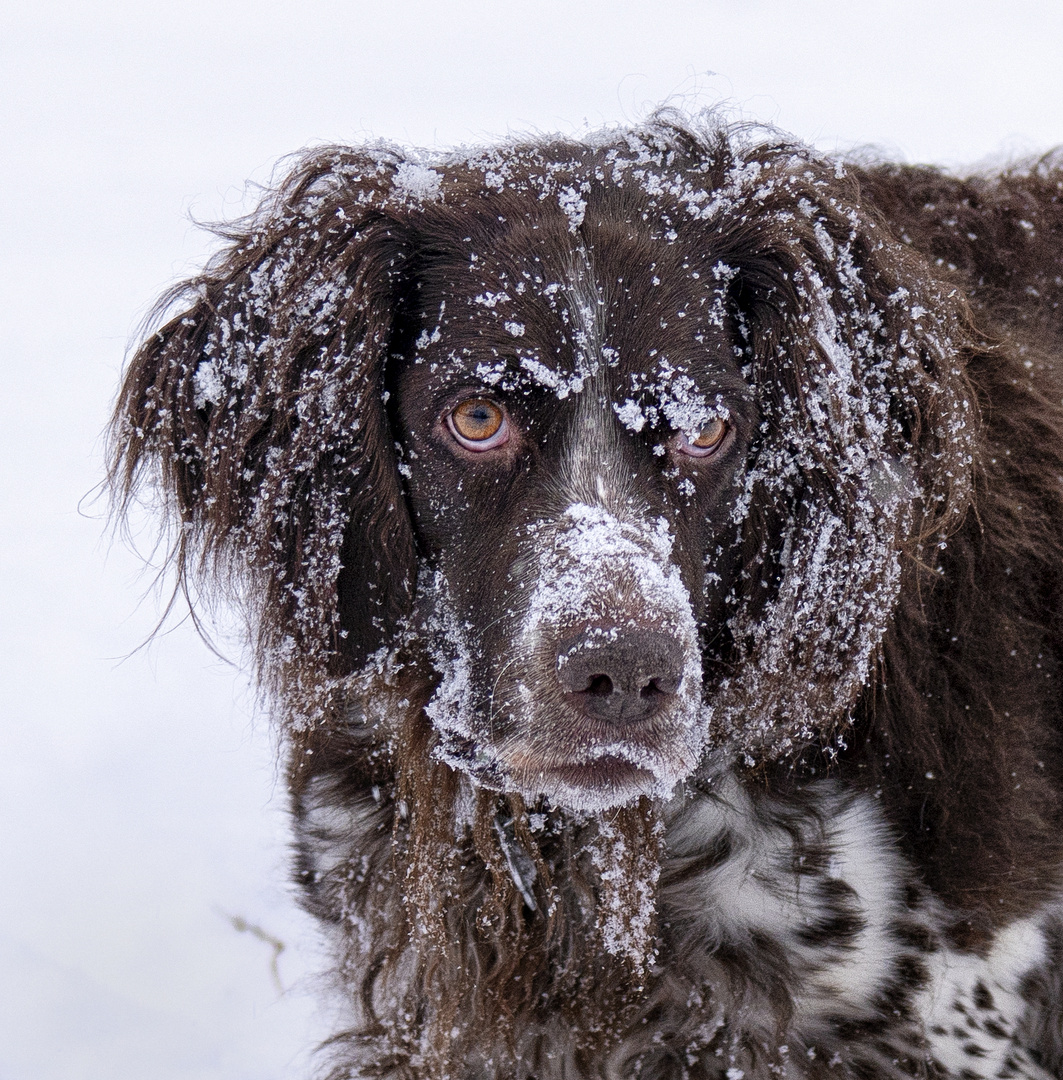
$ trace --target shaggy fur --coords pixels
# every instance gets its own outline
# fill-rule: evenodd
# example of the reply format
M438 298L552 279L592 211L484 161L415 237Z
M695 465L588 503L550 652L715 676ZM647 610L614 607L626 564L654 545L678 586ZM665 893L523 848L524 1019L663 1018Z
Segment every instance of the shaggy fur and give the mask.
M247 609L259 675L285 727L302 899L332 933L351 1024L329 1044L331 1077L568 1079L1050 1077L1063 1070L1061 657L1063 625L1063 175L1055 160L964 181L930 169L832 162L772 136L663 116L641 129L422 159L388 148L312 152L250 219L222 230L228 244L199 277L174 289L129 367L114 419L112 480L124 502L149 478L166 499L179 584L207 599L223 588Z

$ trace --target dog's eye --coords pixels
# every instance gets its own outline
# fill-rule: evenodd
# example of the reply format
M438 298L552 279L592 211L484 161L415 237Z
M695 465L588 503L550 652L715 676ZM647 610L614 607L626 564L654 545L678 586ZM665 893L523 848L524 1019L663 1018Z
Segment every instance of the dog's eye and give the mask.
M490 400L482 398L473 398L459 403L447 416L447 424L459 444L468 449L476 451L488 450L503 445L509 438L509 426L502 408Z
M717 417L708 422L695 439L691 440L687 435L680 433L678 440L678 449L684 454L695 457L706 457L714 453L720 446L728 434L729 426L725 420Z

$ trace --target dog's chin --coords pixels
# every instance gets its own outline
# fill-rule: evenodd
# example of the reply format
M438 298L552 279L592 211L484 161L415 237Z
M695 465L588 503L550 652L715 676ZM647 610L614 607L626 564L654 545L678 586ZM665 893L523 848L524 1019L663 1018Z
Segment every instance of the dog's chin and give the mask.
M544 800L554 808L583 813L604 811L632 804L643 796L658 799L670 799L676 786L694 772L698 755L690 753L676 759L657 754L631 754L604 752L588 759L564 759L552 754L547 761L528 754L509 755L478 745L473 740L457 739L443 735L433 756L468 776L478 786L491 790L518 793L530 806Z
M538 710L530 717L511 718L514 731L499 741L484 730L476 711L467 708L464 714L452 715L450 699L438 694L427 711L439 737L432 756L466 775L481 789L518 793L529 806L544 801L558 809L582 813L605 811L634 803L643 796L656 800L670 800L677 786L695 772L705 750L707 730L699 697L684 696L673 709L642 724L622 728L559 708L552 711Z

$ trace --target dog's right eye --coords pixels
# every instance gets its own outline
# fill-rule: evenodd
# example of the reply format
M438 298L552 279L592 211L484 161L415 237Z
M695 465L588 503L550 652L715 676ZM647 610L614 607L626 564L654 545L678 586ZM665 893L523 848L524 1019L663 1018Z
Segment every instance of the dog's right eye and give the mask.
M447 415L447 424L452 434L460 445L472 451L482 451L497 448L509 440L509 424L502 408L486 398L472 398L460 403Z

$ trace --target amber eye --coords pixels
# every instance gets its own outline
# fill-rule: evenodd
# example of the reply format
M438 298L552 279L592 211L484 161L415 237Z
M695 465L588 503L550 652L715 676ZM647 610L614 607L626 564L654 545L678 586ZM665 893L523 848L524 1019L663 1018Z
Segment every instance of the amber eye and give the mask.
M488 450L503 445L509 438L509 426L502 408L490 400L482 398L473 398L462 402L447 415L447 423L456 440L465 448L476 451Z
M684 434L680 434L678 446L680 450L689 456L700 457L707 457L716 451L724 441L729 430L729 426L725 420L718 417L709 421L702 429L696 438L691 440Z

